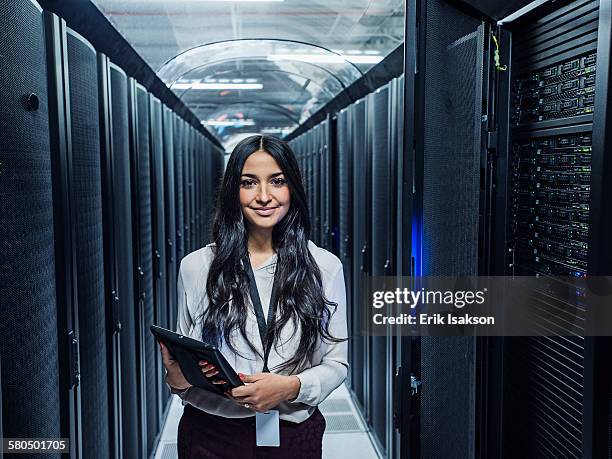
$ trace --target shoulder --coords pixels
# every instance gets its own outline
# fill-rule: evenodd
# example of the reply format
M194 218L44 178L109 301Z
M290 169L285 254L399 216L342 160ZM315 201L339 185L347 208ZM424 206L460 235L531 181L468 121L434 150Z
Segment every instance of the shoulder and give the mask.
M179 271L181 278L185 284L189 284L194 280L201 280L207 273L214 256L215 243L211 243L186 255L181 261Z
M339 258L328 250L318 246L309 239L308 246L310 251L318 265L324 278L333 278L342 268L342 264Z

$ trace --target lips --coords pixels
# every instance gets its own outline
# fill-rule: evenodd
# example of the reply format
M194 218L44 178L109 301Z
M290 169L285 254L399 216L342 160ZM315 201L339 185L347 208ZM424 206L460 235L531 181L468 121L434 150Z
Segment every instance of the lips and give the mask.
M268 216L274 213L274 211L278 208L276 207L263 207L259 208L253 208L253 209L258 215L263 216Z

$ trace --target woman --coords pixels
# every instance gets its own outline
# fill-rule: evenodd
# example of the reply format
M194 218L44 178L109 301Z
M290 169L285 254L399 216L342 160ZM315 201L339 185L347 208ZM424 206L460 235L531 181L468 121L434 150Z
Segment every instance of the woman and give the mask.
M306 198L297 161L286 143L272 137L258 135L246 138L236 146L228 162L220 192L213 227L214 242L186 256L181 262L178 283L179 304L177 332L218 346L246 385L225 392L223 396L189 384L165 347L161 345L162 358L167 371L166 380L172 391L180 396L186 406L178 428L178 450L180 458L286 458L320 458L325 420L316 406L347 378L347 350L346 297L342 265L338 258L309 240L310 224ZM260 433L256 429L255 414L278 409L280 420L280 447L256 446ZM201 370L213 383L220 384L215 367L202 361Z

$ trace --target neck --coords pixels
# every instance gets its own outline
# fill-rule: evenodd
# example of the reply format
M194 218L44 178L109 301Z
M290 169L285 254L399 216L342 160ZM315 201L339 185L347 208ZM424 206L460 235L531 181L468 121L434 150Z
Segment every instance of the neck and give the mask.
M272 242L272 228L268 229L254 228L250 228L249 231L248 248L249 252L256 253L274 253Z

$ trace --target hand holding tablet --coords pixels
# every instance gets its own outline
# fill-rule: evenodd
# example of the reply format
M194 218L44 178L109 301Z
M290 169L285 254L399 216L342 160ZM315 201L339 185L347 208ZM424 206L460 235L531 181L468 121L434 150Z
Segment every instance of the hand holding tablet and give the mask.
M231 366L216 347L194 339L181 335L169 330L153 325L151 330L158 342L162 342L171 356L166 363L172 364L172 359L178 363L184 379L188 384L205 389L223 395L227 390L243 385L242 381ZM207 377L202 371L202 366L198 363L203 360L208 363ZM173 377L177 379L176 385L180 383L180 375L175 372ZM162 356L164 351L162 347Z

